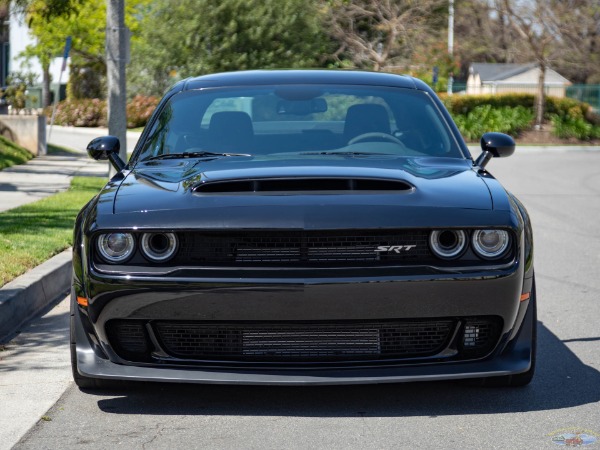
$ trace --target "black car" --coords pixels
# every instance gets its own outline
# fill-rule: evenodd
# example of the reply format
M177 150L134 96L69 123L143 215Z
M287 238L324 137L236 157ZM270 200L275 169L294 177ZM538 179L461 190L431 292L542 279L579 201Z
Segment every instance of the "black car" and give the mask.
M521 386L531 381L535 367L536 311L532 232L526 208L485 169L490 158L510 156L516 147L511 137L494 132L483 135L481 156L473 160L452 119L433 91L418 79L391 74L343 71L253 71L207 75L182 81L169 90L156 109L127 164L118 158L119 140L111 136L96 138L87 148L93 159L109 159L118 171L101 192L85 206L77 218L74 235L71 340L73 375L79 387L94 387L116 380L249 384L339 384L398 382L421 380L474 379L485 384Z

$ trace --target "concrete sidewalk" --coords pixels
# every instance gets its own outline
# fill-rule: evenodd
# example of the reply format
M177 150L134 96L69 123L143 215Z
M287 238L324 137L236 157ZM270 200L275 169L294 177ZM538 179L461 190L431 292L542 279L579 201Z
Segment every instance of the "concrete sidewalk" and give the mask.
M47 155L35 158L27 163L9 168L0 171L0 212L33 202L42 198L65 190L69 187L71 178L75 176L97 176L108 177L108 163L94 161L86 155L60 156Z
M9 450L33 427L56 402L72 383L69 349L69 300L63 297L59 304L27 325L17 337L5 346L0 345L0 424L0 450Z

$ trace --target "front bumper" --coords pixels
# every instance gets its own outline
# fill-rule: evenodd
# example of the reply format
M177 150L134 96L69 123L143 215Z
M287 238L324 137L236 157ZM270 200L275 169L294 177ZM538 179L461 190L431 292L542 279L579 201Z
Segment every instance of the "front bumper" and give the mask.
M531 312L527 301L519 302L520 294L527 284L520 263L507 270L474 274L440 274L433 277L384 277L346 280L342 279L294 280L198 280L192 283L168 284L137 280L115 284L113 280L94 277L94 290L98 294L91 298L89 310L74 309L78 370L82 375L95 378L125 379L153 381L234 384L351 384L460 379L517 374L528 370L531 363ZM491 315L502 317L503 323L500 343L486 359L463 361L421 361L379 364L297 367L285 367L253 365L217 367L199 363L184 366L157 361L148 365L121 360L111 347L105 331L106 322L112 319L219 321L263 321L405 319L472 316Z
M80 317L76 313L75 330L77 338L76 354L78 371L82 375L94 378L121 380L187 383L258 385L320 385L389 383L462 379L511 375L525 372L530 369L532 361L533 307L523 304L526 311L522 324L515 337L502 352L485 360L478 361L437 364L425 364L409 366L399 366L323 369L291 369L213 370L194 368L189 369L173 367L148 367L118 364L97 355L90 344L83 329Z

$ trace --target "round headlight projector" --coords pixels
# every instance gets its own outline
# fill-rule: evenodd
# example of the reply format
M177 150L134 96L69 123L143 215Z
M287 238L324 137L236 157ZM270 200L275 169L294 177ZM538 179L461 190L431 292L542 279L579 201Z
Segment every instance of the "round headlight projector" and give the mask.
M510 237L508 232L504 230L492 229L473 230L471 242L472 248L475 254L481 258L490 260L500 258L507 253L510 243ZM466 249L468 242L467 234L464 230L446 229L432 231L429 238L430 248L437 257L444 259L455 259L460 257Z
M452 230L449 229L445 230L433 230L430 236L430 246L434 253L439 257L445 259L452 259L461 255L465 248L467 243L466 235L463 230Z
M132 235L129 233L114 232L116 233L101 234L97 241L100 254L104 260L110 263L117 263L125 261L133 254L135 247L135 241Z
M154 262L163 262L169 260L175 253L177 249L178 243L176 235L173 233L143 233L141 241L141 250L145 257Z
M472 237L472 244L475 251L481 257L488 259L494 259L503 255L509 247L510 242L508 232L504 230L489 229L485 230L475 230Z

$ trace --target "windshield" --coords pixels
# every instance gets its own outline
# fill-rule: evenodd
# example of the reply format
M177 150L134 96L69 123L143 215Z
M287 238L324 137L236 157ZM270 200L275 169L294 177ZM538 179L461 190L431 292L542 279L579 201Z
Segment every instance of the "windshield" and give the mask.
M361 86L282 85L282 86L218 88L184 91L173 96L162 109L138 155L133 155L136 160L167 158L221 156L293 154L352 156L356 155L435 156L463 158L462 154L441 113L427 93L413 89Z

